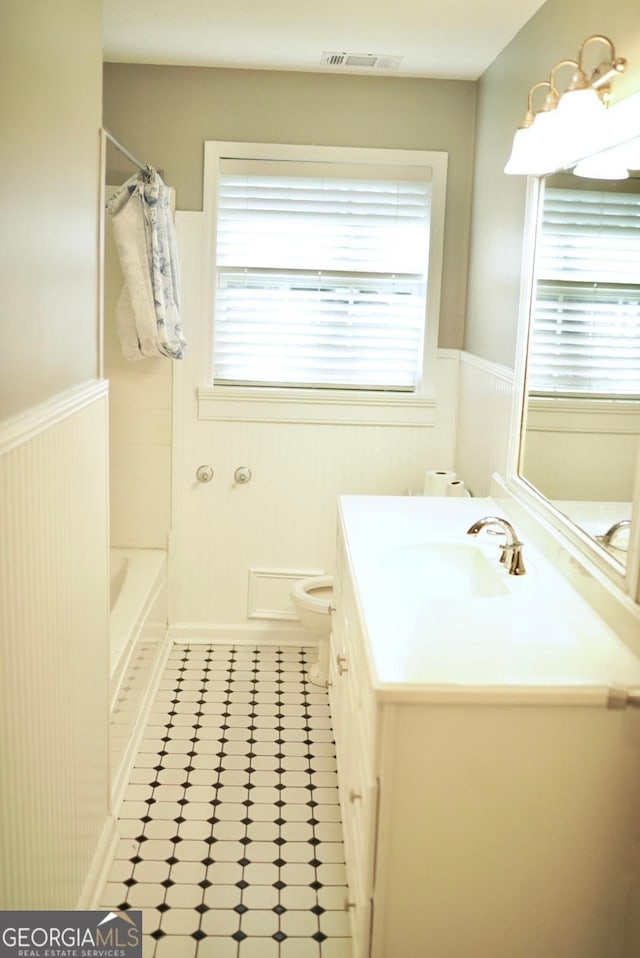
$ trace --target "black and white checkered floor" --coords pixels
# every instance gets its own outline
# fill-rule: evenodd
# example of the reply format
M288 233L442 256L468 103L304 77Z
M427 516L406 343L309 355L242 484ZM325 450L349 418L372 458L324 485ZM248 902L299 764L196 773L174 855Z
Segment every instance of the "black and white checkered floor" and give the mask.
M119 815L120 844L101 902L102 908L143 910L144 958L350 958L349 920L345 905L347 894L334 747L327 694L307 681L306 662L314 659L314 650L176 645L172 650Z

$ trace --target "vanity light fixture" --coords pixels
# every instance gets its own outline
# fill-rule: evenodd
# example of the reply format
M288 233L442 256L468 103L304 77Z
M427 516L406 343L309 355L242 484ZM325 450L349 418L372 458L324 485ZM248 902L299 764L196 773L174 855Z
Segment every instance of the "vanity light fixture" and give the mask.
M577 163L573 170L574 175L585 178L607 180L623 180L629 178L629 170L624 157L619 150L611 149L585 158Z
M589 142L607 114L606 107L609 98L611 79L625 70L626 60L616 57L612 41L604 35L592 35L582 43L577 60L564 59L555 64L550 73L549 80L537 83L529 90L527 111L514 137L511 155L505 167L505 173L519 175L543 175L563 166L565 158L583 155L589 152ZM587 75L584 63L586 49L595 42L608 45L608 57ZM573 66L572 77L564 91L559 94L555 75L566 66ZM548 91L542 106L537 112L533 110L532 101L533 93L545 86Z

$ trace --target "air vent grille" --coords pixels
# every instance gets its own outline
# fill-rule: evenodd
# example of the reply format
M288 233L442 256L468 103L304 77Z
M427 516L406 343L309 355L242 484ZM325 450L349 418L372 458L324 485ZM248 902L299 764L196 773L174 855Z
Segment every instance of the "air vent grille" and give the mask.
M403 58L399 56L348 53L344 52L326 51L322 53L321 64L326 66L386 70L398 68Z

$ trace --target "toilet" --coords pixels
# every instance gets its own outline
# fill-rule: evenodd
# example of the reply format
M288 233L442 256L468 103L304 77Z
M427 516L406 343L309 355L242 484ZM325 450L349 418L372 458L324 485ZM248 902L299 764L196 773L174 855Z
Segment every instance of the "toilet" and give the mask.
M331 612L333 608L333 576L315 576L297 581L291 589L290 598L301 623L318 637L318 660L310 666L309 677L312 684L327 688L329 660L329 639L331 632Z

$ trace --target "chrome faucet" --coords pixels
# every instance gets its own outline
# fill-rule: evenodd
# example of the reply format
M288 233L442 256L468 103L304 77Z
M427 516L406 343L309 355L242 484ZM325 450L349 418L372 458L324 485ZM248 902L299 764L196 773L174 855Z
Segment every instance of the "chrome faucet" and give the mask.
M487 516L477 521L467 530L467 534L475 536L484 528L488 526L497 526L507 536L507 540L501 547L500 562L506 565L509 575L523 575L526 571L522 557L523 543L518 540L517 535L512 525L504 518L493 516Z
M613 540L621 528L629 528L631 525L631 520L627 519L616 521L604 534L596 536L597 540L606 546L614 545ZM619 549L623 547L615 547Z

